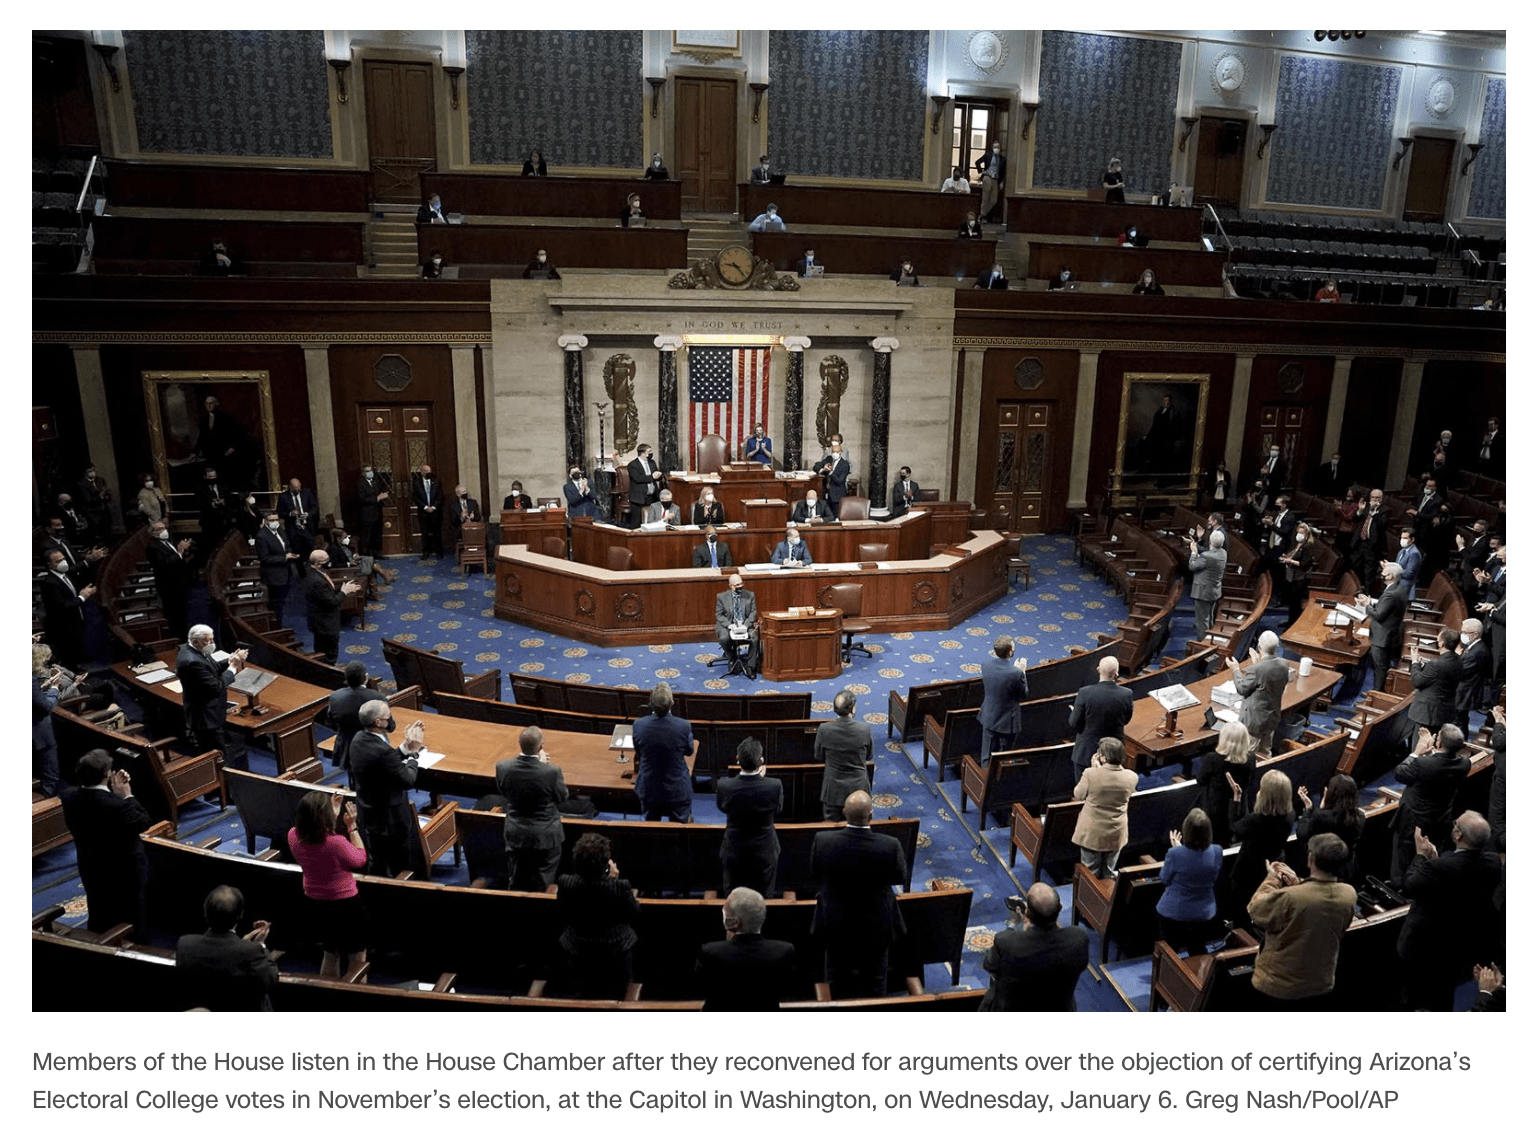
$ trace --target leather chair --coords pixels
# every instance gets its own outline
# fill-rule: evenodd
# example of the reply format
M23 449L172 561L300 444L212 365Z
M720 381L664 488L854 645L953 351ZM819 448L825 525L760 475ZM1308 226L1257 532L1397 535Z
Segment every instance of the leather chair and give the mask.
M918 499L922 501L936 501L940 500L940 491L937 489L924 489L918 490Z
M716 434L708 434L699 439L696 449L695 471L699 473L720 473L729 462L728 448L723 438Z
M842 583L831 586L827 591L832 606L840 609L843 615L842 630L843 641L842 650L842 659L844 663L850 662L850 654L855 650L871 658L874 653L864 645L854 642L855 636L870 633L873 625L861 619L863 585L859 583Z
M858 544L857 559L860 563L875 561L888 561L890 557L890 546L886 543Z
M567 546L564 538L555 536L546 536L543 540L541 552L545 555L562 559L567 559Z
M607 568L611 571L627 571L632 570L634 555L628 548L619 546L609 546L607 556Z
M861 496L847 496L842 499L838 516L841 521L858 520L868 520L870 516L870 503L869 498Z
M457 564L461 575L466 575L469 566L477 565L483 573L488 574L489 562L487 531L487 525L481 522L463 524L460 529L460 538L456 547Z
M1009 574L1009 580L1021 575L1024 582L1025 590L1031 586L1031 566L1029 562L1022 558L1021 547L1023 536L1019 534L1007 534L1006 539L1006 551Z

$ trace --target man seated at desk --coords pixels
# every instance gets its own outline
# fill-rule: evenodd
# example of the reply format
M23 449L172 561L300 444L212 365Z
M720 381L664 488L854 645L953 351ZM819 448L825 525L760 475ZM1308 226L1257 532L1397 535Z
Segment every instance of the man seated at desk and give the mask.
M692 567L733 567L732 553L728 544L718 540L714 526L709 525L704 528L705 542L694 549L692 559Z
M695 525L712 525L723 524L725 520L723 507L716 499L714 489L705 487L699 499L693 506L691 523Z
M730 660L729 674L742 673L748 678L755 681L759 669L761 652L757 626L757 602L754 593L744 589L742 577L736 572L729 579L729 589L716 596L716 638L726 657Z
M663 522L669 527L679 527L682 523L680 508L674 503L671 491L667 488L660 491L659 500L651 503L647 508L644 517L645 523Z
M778 206L774 203L769 203L765 211L751 221L748 227L750 232L787 232L786 224L778 213Z
M1008 290L1008 280L1004 274L1003 267L999 261L994 263L991 270L978 276L973 288L980 290Z
M561 276L549 258L546 249L540 248L533 259L526 266L522 275L523 279L561 280Z
M895 518L906 514L919 499L920 487L912 478L910 467L904 465L899 471L897 479L892 483L889 502L889 517Z
M816 491L810 490L803 501L797 503L793 510L791 519L793 523L833 523L837 520L825 502L819 499Z
M779 542L771 556L771 563L784 567L811 566L813 559L808 549L804 544L796 528L792 524L787 528L785 540Z

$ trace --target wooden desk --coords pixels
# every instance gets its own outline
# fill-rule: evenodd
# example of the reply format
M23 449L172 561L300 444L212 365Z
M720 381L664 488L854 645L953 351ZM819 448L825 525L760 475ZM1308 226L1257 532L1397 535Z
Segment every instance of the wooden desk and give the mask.
M497 762L519 756L522 727L437 715L424 715L426 749L445 755L436 765L418 771L417 788L475 798L495 791L495 767ZM608 735L544 729L544 745L553 763L559 765L570 792L592 797L602 812L635 813L638 809L638 799L633 790L634 768L631 751L626 761L618 762L618 753L609 749ZM418 716L414 712L402 711L397 714L397 728L390 739L395 746L404 740L406 726ZM689 773L695 767L696 752L687 758ZM319 747L327 752L333 748L333 739L328 739Z
M723 588L718 569L691 569L619 572L542 555L513 543L498 549L495 611L498 617L601 646L623 646L664 642L712 642L715 598ZM875 634L907 630L947 630L1007 593L1006 544L1001 534L980 531L953 551L929 558L891 562L888 568L866 571L853 568L742 572L758 600L758 610L783 610L795 606L834 607L825 595L832 584L852 581L864 585L862 618L873 625ZM832 534L824 531L809 533L810 541Z
M1128 224L1134 224L1153 240L1197 242L1202 234L1202 210L1195 208L1167 207L1138 204L1110 205L1100 201L1029 197L1009 197L1005 201L1008 233L1018 233L1116 239Z
M1203 720L1205 711L1212 705L1211 691L1231 678L1228 669L1187 687L1190 693L1199 699L1199 705L1178 711L1177 722L1183 736L1179 738L1157 738L1156 732L1165 722L1166 710L1150 696L1136 700L1132 719L1125 729L1126 767L1137 768L1138 759L1145 758L1148 769L1176 760L1185 760L1197 751L1207 748L1216 738L1217 730L1204 729ZM1287 713L1307 704L1333 687L1343 676L1334 671L1316 667L1309 676L1295 678L1286 684L1281 709ZM1297 661L1285 660L1292 672L1297 670Z
M916 510L893 521L848 522L799 526L806 546L816 563L858 564L858 545L869 543L889 545L889 560L925 560L931 553L931 517L925 510ZM626 547L633 555L633 568L640 571L691 568L693 550L705 542L701 528L655 531L632 530L598 523L590 518L573 518L571 529L572 559L585 565L606 567L609 547ZM719 539L729 545L735 565L767 561L775 545L784 539L787 510L780 510L780 519L768 528L720 528ZM512 543L514 538L503 537L503 543Z
M442 249L446 264L460 267L460 278L491 275L517 279L540 247L547 250L550 258L559 268L681 269L687 266L687 229L653 226L637 229L619 228L614 208L612 225L418 225L418 259L424 263L432 249Z
M284 210L304 213L318 208L333 212L367 213L369 174L359 170L281 168L250 166L206 166L183 162L128 161L112 159L106 161L113 206L246 210Z
M839 276L859 274L887 277L900 267L901 258L909 255L918 278L963 276L972 279L989 270L995 261L997 241L993 239L959 239L953 236L893 237L885 234L831 233L751 233L753 252L771 261L780 272L793 272L808 248L816 249L816 261L825 264L828 273Z
M1312 598L1299 619L1281 635L1281 643L1290 650L1301 656L1311 656L1318 665L1339 669L1346 669L1358 665L1368 653L1370 646L1369 636L1358 633L1359 623L1352 626L1352 644L1346 632L1336 637L1332 633L1341 629L1326 627L1324 620L1333 609L1322 606L1318 599L1332 600L1341 598L1332 593L1312 593Z
M421 175L422 194L440 193L446 212L470 215L511 216L590 217L613 221L624 208L629 193L639 192L647 220L681 220L681 181L647 181L640 177L521 177L516 174L460 173L430 172Z
M500 538L502 543L522 543L541 552L544 550L544 540L549 537L556 537L563 543L566 539L566 513L562 511L536 511L508 510L500 513Z
M1145 268L1153 271L1159 284L1220 287L1223 281L1221 256L1212 252L1158 246L1153 242L1150 248L1121 248L1112 239L1098 244L1030 242L1028 276L1032 279L1050 279L1064 266L1070 266L1075 280L1086 286L1095 283L1135 284Z
M979 194L942 194L933 189L878 189L837 186L767 185L742 183L739 188L743 216L748 222L765 211L769 202L777 205L780 214L790 226L817 225L945 230L951 237L964 222L967 213L979 211ZM817 261L823 257L812 237L810 242L817 250Z
M364 262L363 222L320 222L198 218L105 216L94 219L95 247L93 258L98 270L196 272L199 259L208 252L214 239L224 239L234 259L252 273L265 264L291 265L292 271L310 275L331 271L355 277L356 266Z
M717 501L724 507L726 520L732 522L745 520L743 502L747 500L777 499L786 501L790 507L804 499L809 488L821 492L823 479L819 477L801 480L779 477L771 468L752 463L755 468L750 470L727 469L721 472L718 483L669 478L666 485L672 492L674 501L682 511L684 521L691 520L692 506L700 499L703 488L713 488Z
M803 681L838 677L842 671L840 644L842 617L840 609L823 609L812 615L797 615L784 611L763 611L760 618L760 632L763 652L761 676L770 681Z
M239 709L230 708L226 720L226 727L235 730L248 738L288 730L311 719L327 706L332 691L279 674L276 679L260 692L259 703L265 712L254 716L245 709L246 698L240 691L226 691L226 701L238 703ZM132 688L141 705L159 707L163 711L174 711L175 720L183 724L176 730L179 735L184 729L183 697L179 692L167 689L167 683L179 681L174 679L152 684L142 682L132 670L129 661L113 664L113 673ZM176 652L166 652L159 657L173 673L175 669ZM245 668L260 673L271 673L248 664Z

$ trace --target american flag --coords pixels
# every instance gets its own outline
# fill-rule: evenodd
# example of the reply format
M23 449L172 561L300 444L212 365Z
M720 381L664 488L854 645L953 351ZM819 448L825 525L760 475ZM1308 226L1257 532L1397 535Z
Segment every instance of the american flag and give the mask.
M693 346L688 349L689 441L686 465L695 469L696 442L707 434L716 433L724 439L730 452L738 459L743 451L743 439L749 435L756 422L767 422L771 347L730 348Z

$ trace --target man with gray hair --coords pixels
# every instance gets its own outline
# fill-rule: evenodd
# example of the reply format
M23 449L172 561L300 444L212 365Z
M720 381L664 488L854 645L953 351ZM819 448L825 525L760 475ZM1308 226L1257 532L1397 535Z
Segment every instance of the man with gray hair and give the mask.
M1440 848L1450 835L1452 809L1455 796L1470 771L1472 761L1463 751L1465 744L1465 734L1454 724L1446 724L1434 735L1424 728L1419 728L1416 744L1411 753L1394 771L1396 780L1405 787L1399 801L1394 820L1395 846L1391 870L1391 884L1398 888L1402 886L1407 868L1417 850L1416 837L1419 833Z
M314 649L320 654L323 662L333 666L338 658L341 623L341 609L347 597L361 590L363 585L355 580L346 580L338 586L326 570L329 566L329 553L324 549L315 549L310 553L309 563L312 570L305 577L304 587L307 609L307 624L313 638Z
M1236 692L1243 700L1240 710L1240 723L1246 726L1260 756L1269 756L1280 719L1284 688L1289 676L1288 665L1276 655L1281 641L1273 630L1265 630L1259 637L1258 646L1250 651L1253 666L1247 674L1242 674L1239 662L1233 655L1228 659Z
M978 716L981 732L981 765L988 765L992 753L1012 748L1021 726L1020 703L1028 698L1028 684L1025 670L1027 659L1013 660L1014 643L1010 636L1001 635L993 643L993 654L982 661L982 674L983 699Z
M708 1011L774 1011L790 991L794 973L795 952L792 943L764 938L762 932L767 912L766 902L760 893L750 888L737 887L727 895L722 910L726 941L703 944L698 958L697 969L705 1000L703 1010Z
M364 839L370 853L372 873L390 877L411 867L409 849L417 828L407 792L416 782L419 755L424 748L424 721L419 719L407 728L403 742L397 747L390 744L389 735L396 727L388 701L375 699L364 704L357 713L361 729L349 746L349 756Z
M1356 606L1363 608L1370 621L1370 659L1374 670L1375 690L1384 690L1388 673L1400 658L1403 642L1403 623L1408 603L1406 590L1402 584L1403 569L1399 564L1388 562L1381 565L1381 574L1385 587L1378 600L1371 603L1368 594L1360 591L1355 597Z
M683 523L680 508L674 503L671 489L661 489L658 501L653 502L647 507L644 517L646 523L664 522L668 527L677 527Z
M844 819L844 803L852 793L872 791L866 763L872 759L873 743L870 726L855 720L856 696L849 690L841 690L832 701L837 718L823 723L817 728L814 745L815 759L825 765L821 798L825 821L838 821Z
M214 632L210 626L201 623L189 629L187 642L179 647L176 660L176 673L181 686L186 731L196 753L215 749L223 751L225 766L248 772L249 764L243 739L226 728L227 701L226 692L245 663L249 651L241 649L220 660L215 658Z
M1201 549L1193 536L1188 536L1189 556L1188 566L1192 574L1192 594L1194 602L1194 640L1202 640L1212 626L1217 602L1222 596L1224 575L1227 563L1227 554L1224 547L1224 533L1218 530L1210 532L1208 549Z
M1464 731L1469 732L1469 711L1481 709L1485 686L1490 677L1492 665L1490 653L1482 637L1483 625L1479 619L1469 618L1462 622L1459 633L1460 682L1456 691L1453 721Z
M1402 964L1406 1010L1452 1010L1455 987L1471 975L1472 965L1498 960L1501 939L1495 894L1503 879L1503 865L1490 848L1491 829L1483 815L1467 810L1454 821L1451 832L1452 849L1441 856L1435 842L1419 830L1414 837L1414 853L1400 890L1413 901L1398 938L1397 948Z

